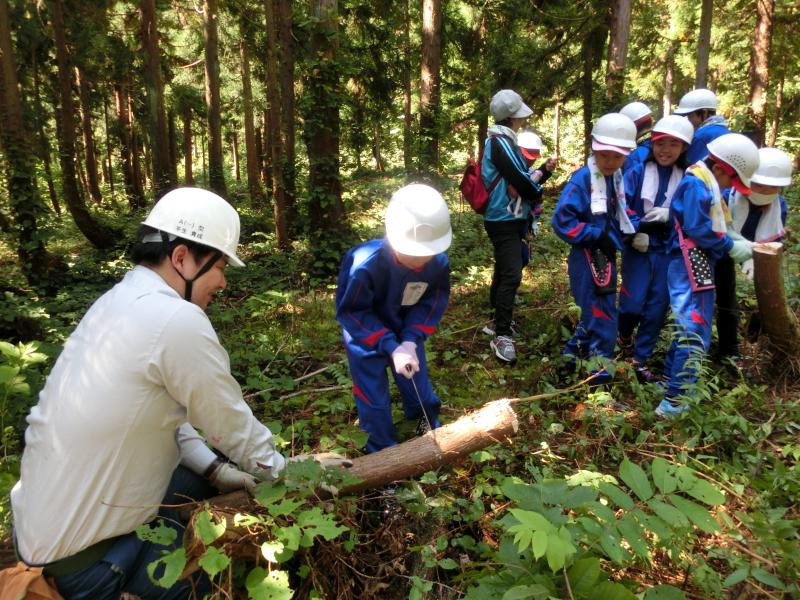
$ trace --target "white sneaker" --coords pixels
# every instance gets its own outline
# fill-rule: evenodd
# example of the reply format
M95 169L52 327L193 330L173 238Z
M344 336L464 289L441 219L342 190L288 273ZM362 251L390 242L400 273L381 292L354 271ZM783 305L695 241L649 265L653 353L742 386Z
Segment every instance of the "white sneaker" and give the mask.
M515 362L517 359L514 343L512 338L508 336L499 336L490 341L490 346L494 351L497 357L501 360L511 363Z

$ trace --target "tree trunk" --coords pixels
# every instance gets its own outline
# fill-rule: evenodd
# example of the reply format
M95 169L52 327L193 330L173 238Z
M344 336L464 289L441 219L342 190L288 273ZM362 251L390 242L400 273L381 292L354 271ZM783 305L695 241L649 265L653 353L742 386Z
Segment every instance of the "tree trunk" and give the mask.
M48 273L51 259L38 232L37 216L45 211L37 190L35 176L35 145L31 137L31 130L24 121L22 104L19 92L14 48L11 36L8 0L0 0L0 142L3 148L2 155L6 162L9 202L17 235L17 253L21 268L31 286L36 288L48 286Z
M240 167L239 151L238 142L238 136L235 129L231 131L232 151L233 159L232 170L232 174L236 181L241 182Z
M713 4L713 0L702 0L700 25L698 35L696 58L696 71L695 88L706 88L708 85L708 69L712 23Z
M192 158L193 154L192 141L192 128L191 124L192 118L192 109L187 102L183 108L182 116L183 124L183 140L184 162L184 182L186 186L193 186L194 182L192 168Z
M612 8L610 37L608 49L606 83L606 98L610 106L618 105L623 98L625 75L631 20L631 0L614 0L611 4Z
M766 104L769 79L769 65L774 18L775 0L756 0L757 19L751 54L750 69L750 117L753 131L752 138L758 147L763 146L766 134Z
M777 142L778 130L781 120L784 95L785 71L785 55L782 55L781 65L782 65L780 76L775 96L775 106L773 118L771 122L768 146L773 148Z
M226 196L226 188L224 176L224 170L220 105L220 89L217 26L217 0L204 0L205 24L205 94L207 109L207 116L209 148L209 185L211 189L222 196Z
M104 170L104 177L107 177L106 181L109 185L113 203L116 204L116 200L114 198L114 175L112 157L112 146L110 134L110 130L108 112L108 89L107 85L103 94L104 127L107 163L104 161L105 166Z
M124 186L130 208L134 209L144 207L145 201L138 177L138 169L134 171L134 151L131 119L129 108L128 86L126 82L114 82L115 104L118 123L118 133L120 144L120 151L123 167Z
M58 119L60 121L59 156L61 168L63 193L69 210L78 228L95 247L103 249L112 247L117 237L112 230L98 223L87 209L79 189L75 169L75 147L74 108L72 96L72 70L68 53L64 25L64 18L62 0L50 0L50 4L58 69L58 77L60 100Z
M675 41L670 41L664 60L664 78L662 100L662 116L666 116L670 114L672 109L673 95L674 71L674 55L677 45Z
M169 160L171 176L171 180L177 183L178 179L177 174L177 165L178 161L177 148L176 117L174 110L170 109L167 116L168 128L169 152Z
M256 140L254 128L253 106L249 59L247 48L249 44L245 37L247 25L243 18L240 27L240 57L242 77L242 95L246 158L246 171L248 187L251 199L255 201L260 205L264 202L264 197L260 182L259 171L259 162L257 156Z
M285 206L287 222L290 238L293 231L298 232L300 227L297 217L296 194L295 139L295 109L294 76L295 66L293 26L291 0L278 0L276 9L279 49L279 65L278 78L280 86L280 134Z
M142 146L140 133L134 120L134 113L132 109L132 99L130 93L130 89L126 87L127 93L126 99L127 107L127 112L130 123L132 166L132 170L134 181L135 191L139 207L143 208L146 204L144 194L144 183L145 175L141 167L140 153Z
M583 137L584 147L584 161L588 158L590 151L590 136L592 128L593 113L592 109L593 97L593 70L594 64L593 47L591 39L591 33L584 39L583 46L582 103L583 113L584 133Z
M286 191L283 177L284 173L282 165L280 130L280 106L281 96L278 75L278 27L277 23L278 13L277 0L264 0L267 35L267 45L266 68L268 136L265 142L265 150L269 160L269 170L273 203L273 210L276 238L276 242L279 248L284 249L289 246L288 225L286 210Z
M380 136L380 126L377 122L373 124L372 148L372 152L375 163L375 170L380 173L385 172L385 166L381 155Z
M773 346L788 357L796 359L800 346L800 325L797 318L788 305L783 280L783 243L772 242L765 244L756 244L753 249L754 271L754 281L757 300L764 329Z
M99 182L96 153L90 108L89 88L84 76L79 67L75 66L75 73L78 85L80 104L79 111L81 119L85 162L87 181L90 196L95 204L100 204L102 201L102 195L99 186Z
M403 153L404 167L406 174L410 174L413 170L413 155L412 151L413 129L413 124L411 108L412 97L411 80L411 55L410 32L409 0L403 0L403 33L402 37L403 69L402 78L403 100Z
M153 188L156 201L175 184L171 179L172 169L170 168L163 84L161 73L161 62L156 14L155 0L140 0L141 24L141 38L144 51L144 81L147 94L147 105L148 127L153 158Z
M441 0L422 0L422 43L420 83L420 170L430 172L439 172L439 131L441 48L442 10Z
M49 141L44 130L44 125L45 115L43 106L41 102L40 89L40 81L38 63L34 57L32 61L33 67L34 91L34 108L38 116L37 123L38 145L40 157L43 161L47 183L49 195L54 210L57 215L61 217L62 212L58 196L56 192L52 173L51 160L51 149Z
M553 137L555 146L554 151L554 155L556 158L560 158L560 141L561 119L561 113L562 101L556 99L553 127Z

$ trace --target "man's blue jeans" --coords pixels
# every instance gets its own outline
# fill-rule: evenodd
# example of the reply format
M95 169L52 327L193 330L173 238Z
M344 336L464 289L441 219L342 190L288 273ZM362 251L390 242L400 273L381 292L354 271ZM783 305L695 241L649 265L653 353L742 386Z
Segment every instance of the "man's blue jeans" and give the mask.
M201 500L216 495L216 491L206 479L180 466L174 472L163 501L164 507L160 510L154 524L160 521L166 526L176 530L178 536L171 546L162 546L139 540L135 533L121 536L104 557L94 564L79 572L55 578L56 587L65 600L118 600L122 592L128 592L146 600L175 600L191 598L194 594L201 599L210 589L210 581L202 570L190 578L179 580L172 588L166 589L151 582L147 574L147 566L162 556L164 552L173 550L181 546L185 527L179 518L178 509L170 506L185 503L190 499ZM162 574L163 568L155 571L156 578Z

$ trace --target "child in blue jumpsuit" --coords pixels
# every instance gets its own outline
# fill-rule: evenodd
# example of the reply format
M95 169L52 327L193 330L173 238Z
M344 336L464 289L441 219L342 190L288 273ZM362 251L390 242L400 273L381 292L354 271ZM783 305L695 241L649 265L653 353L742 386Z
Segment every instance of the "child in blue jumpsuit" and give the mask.
M386 213L386 238L369 241L347 252L341 264L336 297L336 317L342 328L360 426L369 436L366 448L370 453L398 444L392 417L386 368L392 367L394 379L402 396L404 414L407 419L419 419L418 433L439 426L440 401L433 389L429 378L424 347L425 339L434 332L448 303L449 295L449 263L444 251L449 247L452 235L447 207L440 194L426 185L412 184L398 190L393 196Z
M713 91L703 88L698 88L684 95L674 113L687 117L695 129L695 133L687 153L687 159L690 165L704 159L708 155L707 147L710 142L723 135L730 133L725 118L716 114L717 106L717 98Z
M610 113L597 120L592 132L592 154L584 167L575 172L563 190L552 217L552 226L557 235L572 246L568 258L568 270L571 290L576 302L581 307L581 316L575 332L562 352L568 359L567 368L572 368L576 359L595 355L613 359L617 328L617 310L614 289L616 278L616 252L623 248L623 236L634 234L638 223L638 216L626 206L621 168L626 155L635 147L636 127L630 119L618 113ZM599 249L609 262L612 287L603 290L596 282L590 266L590 254ZM600 384L611 380L608 371L600 371L593 382Z
M619 296L619 333L618 344L624 358L632 360L638 378L642 381L652 380L654 376L647 364L655 348L669 308L669 295L667 283L667 269L670 259L667 249L667 240L672 228L668 219L671 200L684 174L686 151L693 135L693 127L685 118L672 114L658 121L652 132L653 148L645 162L634 165L625 175L625 187L628 203L640 218L639 232L634 236L631 244L626 244L622 254L622 283Z
M665 375L668 379L666 394L656 409L656 415L663 417L678 415L689 407L677 398L686 394L697 379L699 363L707 353L710 343L714 301L714 289L693 290L687 265L681 250L680 237L691 241L705 253L712 273L717 260L728 253L735 262L747 260L752 254L751 243L744 240L733 240L726 234L727 226L720 188L732 185L744 193L749 193L748 183L758 164L758 150L749 139L739 134L728 134L713 141L709 146L709 154L706 160L689 166L674 195L670 207L670 219L675 225L668 242L670 257L667 274L671 308L675 321L676 330L665 363Z
M644 162L650 155L652 145L651 132L653 124L652 112L648 106L642 102L636 101L623 106L620 113L628 117L633 121L637 128L637 146L626 158L622 166L623 173L626 173L636 165Z

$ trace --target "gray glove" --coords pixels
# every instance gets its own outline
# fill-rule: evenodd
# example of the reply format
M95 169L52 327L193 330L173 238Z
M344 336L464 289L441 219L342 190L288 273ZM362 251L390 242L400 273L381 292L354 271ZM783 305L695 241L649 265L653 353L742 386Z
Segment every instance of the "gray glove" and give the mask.
M740 240L734 240L731 248L728 253L735 263L742 263L752 257L752 242L744 239Z
M642 253L647 253L649 246L649 235L645 233L636 233L633 238L632 243L632 247L636 250Z
M296 455L287 459L287 462L301 462L312 459L324 469L349 468L353 465L352 460L340 454L331 452L324 452L322 453L305 453Z
M255 477L238 469L233 465L222 461L217 468L208 476L209 482L221 492L226 493L242 489L246 490L252 494L258 482Z
M669 208L661 207L655 207L650 210L643 216L642 221L645 222L666 223L669 217Z

